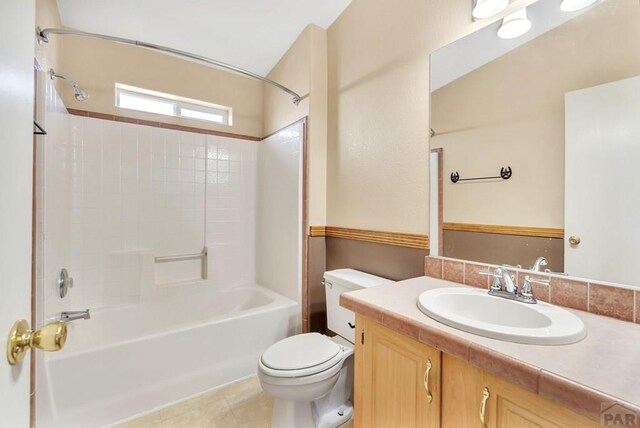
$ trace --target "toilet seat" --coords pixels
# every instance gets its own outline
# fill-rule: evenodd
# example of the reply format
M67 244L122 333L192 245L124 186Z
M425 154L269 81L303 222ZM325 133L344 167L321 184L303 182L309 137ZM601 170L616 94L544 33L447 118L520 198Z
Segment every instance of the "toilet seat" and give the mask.
M336 343L327 337L317 333L306 333L281 340L270 347L265 351L259 361L260 370L270 376L282 378L291 378L309 376L323 372L341 363L345 356L344 347Z

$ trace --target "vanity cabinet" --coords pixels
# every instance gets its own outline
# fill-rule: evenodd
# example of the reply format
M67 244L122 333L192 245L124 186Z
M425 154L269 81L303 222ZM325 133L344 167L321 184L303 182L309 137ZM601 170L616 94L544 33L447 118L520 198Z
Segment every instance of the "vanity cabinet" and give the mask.
M355 389L354 403L355 409L355 428L466 427L497 428L528 428L532 427L581 428L600 427L598 423L515 385L502 378L483 371L459 359L439 351L358 314L356 322Z
M440 426L441 353L437 350L405 336L361 316L357 316L356 321L355 390L355 428L434 428Z
M582 416L562 406L521 388L501 378L483 371L457 358L444 354L442 364L442 427L470 427L474 426L490 428L519 428L540 427L587 428L601 426L597 422ZM484 414L484 425L482 418Z

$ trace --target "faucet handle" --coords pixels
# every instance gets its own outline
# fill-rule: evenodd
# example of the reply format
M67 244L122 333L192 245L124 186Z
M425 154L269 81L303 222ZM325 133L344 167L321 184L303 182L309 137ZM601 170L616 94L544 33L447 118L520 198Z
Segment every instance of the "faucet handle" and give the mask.
M545 285L550 285L550 279L544 280L542 279L532 278L528 275L526 275L521 289L520 294L526 301L533 303L537 302L536 301L533 295L533 292L531 284L534 283Z
M550 279L542 280L544 279L537 279L526 276L525 279L526 282L528 280L529 283L535 283L545 285L549 285L550 283Z
M493 271L487 270L481 270L476 272L482 275L492 276L497 278L501 278L502 276L502 275Z
M504 275L505 270L501 267L497 267L493 270L482 270L478 271L479 274L493 277L493 280L490 289L494 291L501 291L503 286L502 282Z
M514 269L522 269L522 265L521 264L513 265L506 264L502 264L502 268L503 267Z

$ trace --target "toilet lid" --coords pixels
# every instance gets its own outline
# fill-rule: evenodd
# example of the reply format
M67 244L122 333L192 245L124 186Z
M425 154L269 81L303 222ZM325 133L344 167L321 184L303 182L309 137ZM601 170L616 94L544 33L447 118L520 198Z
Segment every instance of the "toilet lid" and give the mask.
M340 346L325 336L317 333L307 333L289 337L282 340L269 347L263 354L261 358L262 363L267 367L277 370L296 370L308 368L320 365L334 358L341 350Z

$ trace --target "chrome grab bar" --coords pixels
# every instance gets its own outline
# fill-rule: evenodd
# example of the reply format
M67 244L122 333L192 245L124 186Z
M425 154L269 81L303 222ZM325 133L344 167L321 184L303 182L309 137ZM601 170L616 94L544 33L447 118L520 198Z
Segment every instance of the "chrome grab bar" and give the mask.
M208 251L204 250L199 253L179 255L165 256L159 256L154 258L155 263L161 263L186 260L199 259L203 258L207 256L207 252Z

